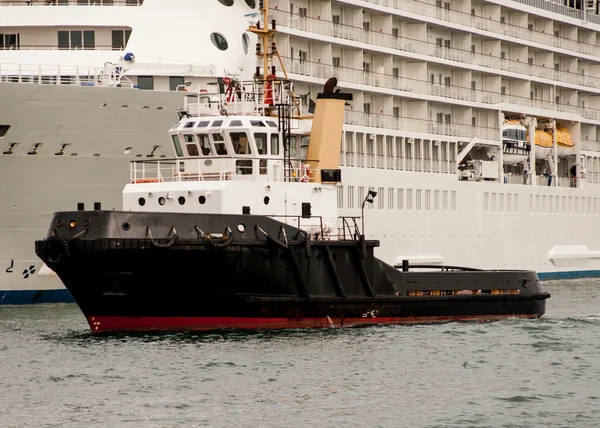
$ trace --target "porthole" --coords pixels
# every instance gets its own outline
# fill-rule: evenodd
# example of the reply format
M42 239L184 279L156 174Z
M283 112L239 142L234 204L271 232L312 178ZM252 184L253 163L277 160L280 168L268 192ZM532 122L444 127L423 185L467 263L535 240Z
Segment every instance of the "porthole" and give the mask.
M204 196L200 196L198 199L199 203L201 204L205 204L206 200L206 197Z
M88 227L90 223L89 219L85 219L83 223L84 228L85 227Z
M126 222L125 221L122 225L122 228L126 231L130 230L130 224Z
M256 3L255 0L245 0L246 4L252 9L253 9L256 7Z
M127 146L124 151L123 153L124 155L128 155L130 154L132 150L132 146Z
M237 229L240 233L244 233L246 231L246 227L245 224L241 223L239 223L237 227Z
M141 197L138 200L138 202L140 206L144 206L146 202L145 198Z
M218 0L219 2L220 3L226 6L228 6L228 7L233 5L234 1L232 0Z
M220 50L224 51L228 49L228 44L225 38L222 34L214 32L210 35L210 39L215 46Z
M184 205L186 201L185 197L181 196L178 199L178 201L180 205Z
M249 39L248 35L244 33L242 36L242 41L244 53L247 55L248 54L249 44Z
M270 201L270 197L269 196L265 196L263 200L264 204L267 205L268 205Z
M61 227L63 225L63 221L62 220L58 220L56 224L57 227Z
M166 201L164 197L160 197L158 200L158 201L161 206L164 205Z
M72 229L76 227L78 223L77 220L71 220L69 223L69 229Z

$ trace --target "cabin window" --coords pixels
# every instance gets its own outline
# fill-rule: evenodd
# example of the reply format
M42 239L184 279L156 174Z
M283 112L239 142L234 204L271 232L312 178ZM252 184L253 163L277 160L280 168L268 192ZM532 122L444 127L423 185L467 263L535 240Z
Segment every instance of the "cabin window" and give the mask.
M198 134L199 141L201 150L203 155L208 156L212 154L212 150L211 148L209 139L208 134Z
M138 76L137 83L138 88L144 90L152 90L154 89L154 85L153 76Z
M215 46L220 50L223 51L227 50L228 46L228 42L222 34L215 32L210 35L210 39Z
M256 126L263 127L265 126L263 122L258 120L251 120L250 122L252 126Z
M215 120L212 125L214 127L218 127L222 126L223 122L223 120Z
M200 127L206 127L208 126L210 122L208 121L200 121L197 126Z
M211 133L212 136L217 156L218 155L226 155L228 154L226 144L225 144L223 136L219 133Z
M277 128L277 124L273 121L267 121L267 124L271 127Z
M267 141L268 141L266 133L254 133L254 136L258 153L260 155L266 155L268 150L267 145Z
M290 156L291 158L295 158L297 155L297 140L296 136L290 136L289 139L289 146Z
M180 144L179 139L177 135L172 135L172 138L176 154L179 157L183 157L183 152Z
M264 175L268 174L267 173L267 159L260 159L259 162L259 174Z
M309 137L307 136L303 136L301 139L301 157L304 161L305 160L307 156L307 152L309 143Z
M251 154L251 147L246 132L230 132L230 136L234 151L237 154Z
M279 135L277 134L271 134L271 155L279 155Z
M242 126L242 121L240 120L233 120L230 122L230 126Z
M185 84L184 77L178 76L170 76L169 79L169 90L172 91L177 91L178 86L182 86Z
M187 122L184 126L184 128L190 128L194 127L195 123L194 121L190 121L192 122Z
M112 50L118 50L123 49L127 44L132 31L133 30L112 30Z
M244 160L237 160L236 163L236 173L239 175L251 175L252 173L252 160L248 159Z

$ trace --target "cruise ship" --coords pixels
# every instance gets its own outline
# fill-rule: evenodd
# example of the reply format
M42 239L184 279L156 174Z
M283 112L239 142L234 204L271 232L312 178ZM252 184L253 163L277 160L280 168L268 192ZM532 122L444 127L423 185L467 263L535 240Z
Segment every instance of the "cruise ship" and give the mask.
M437 1L394 0L288 1L231 0L189 1L54 0L50 1L0 1L0 190L0 304L57 301L70 299L54 273L35 258L33 242L45 234L52 212L66 209L121 208L121 191L130 178L127 163L134 159L170 157L175 153L167 132L176 122L189 92L210 92L225 80L254 74L256 37L246 32L249 24L277 26L276 42L272 48L283 64L275 73L293 80L296 94L311 101L330 77L336 77L338 87L355 99L346 109L340 160L343 183L337 187L338 214L365 219L367 238L381 240L378 257L391 264L402 263L466 265L479 268L536 269L542 279L600 276L600 233L595 225L600 212L600 48L600 18L596 1L493 0ZM304 157L308 136L297 135L290 155ZM269 22L260 22L265 7L269 14Z

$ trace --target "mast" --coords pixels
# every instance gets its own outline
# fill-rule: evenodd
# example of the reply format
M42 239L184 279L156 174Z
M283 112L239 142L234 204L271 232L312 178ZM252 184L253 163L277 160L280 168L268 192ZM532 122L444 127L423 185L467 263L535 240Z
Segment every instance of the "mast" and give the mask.
M267 99L267 93L269 86L272 91L275 84L268 76L276 76L276 68L274 64L274 58L277 57L281 69L285 78L288 79L288 76L278 51L274 35L277 32L276 27L276 22L274 19L269 23L269 0L259 0L259 11L262 15L262 25L259 19L255 25L250 25L247 31L256 34L260 40L256 47L256 56L262 60L262 75L261 73L260 66L256 66L255 79L260 79L261 74L264 83L263 90L263 99ZM290 86L290 94L297 112L297 117L301 116L300 106Z

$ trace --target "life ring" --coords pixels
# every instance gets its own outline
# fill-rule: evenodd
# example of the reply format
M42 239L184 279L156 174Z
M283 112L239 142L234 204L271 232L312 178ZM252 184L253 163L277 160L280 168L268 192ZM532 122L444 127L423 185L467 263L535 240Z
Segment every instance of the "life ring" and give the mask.
M70 256L70 252L69 243L67 239L54 235L45 240L42 248L43 254L43 259L45 263L49 266L56 266L60 264L67 258Z
M301 174L302 174L301 178L301 182L305 183L310 181L309 172L309 164L304 164L301 168Z

